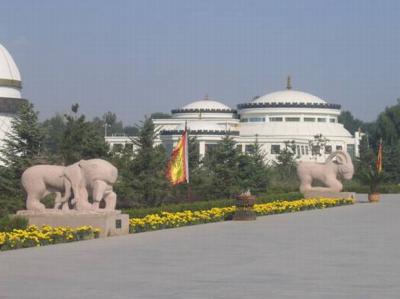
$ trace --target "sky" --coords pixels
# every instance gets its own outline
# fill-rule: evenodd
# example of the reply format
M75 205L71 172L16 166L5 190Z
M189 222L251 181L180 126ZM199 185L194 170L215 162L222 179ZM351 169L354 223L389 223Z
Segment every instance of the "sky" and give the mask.
M240 103L249 102L252 98L285 88L287 75L291 75L293 88L314 94L331 103L341 104L343 110L349 110L357 117L366 121L374 120L379 112L394 104L400 95L400 1L306 0L259 0L200 0L86 1L82 0L56 1L1 0L0 21L0 43L6 47L14 58L22 74L23 96L33 102L42 119L68 111L73 103L80 102L81 112L91 118L112 110L127 125L136 123L153 112L166 112L205 97L218 100L234 108Z

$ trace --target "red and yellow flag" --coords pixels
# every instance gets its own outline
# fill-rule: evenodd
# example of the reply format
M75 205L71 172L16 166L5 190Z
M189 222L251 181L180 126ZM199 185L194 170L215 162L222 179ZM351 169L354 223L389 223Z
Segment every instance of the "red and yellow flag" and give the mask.
M383 156L382 139L379 144L377 157L376 164L376 169L378 173L380 173L382 172L383 162Z
M188 159L188 151L187 130L185 129L177 144L173 150L168 164L167 173L167 177L170 182L174 186L184 182L189 182Z

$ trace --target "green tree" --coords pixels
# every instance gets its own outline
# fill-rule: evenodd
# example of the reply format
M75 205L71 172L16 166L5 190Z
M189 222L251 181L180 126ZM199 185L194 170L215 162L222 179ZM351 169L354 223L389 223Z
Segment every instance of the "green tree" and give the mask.
M276 157L276 159L273 164L278 175L279 179L287 180L291 178L295 175L296 171L296 144L294 140L290 141L284 141L285 146L279 153Z
M0 205L7 205L9 210L13 210L23 207L23 195L22 188L20 184L20 179L22 174L25 169L38 163L41 158L41 145L44 138L42 130L38 121L38 113L34 111L34 107L32 103L23 103L20 107L16 116L11 123L11 131L7 133L3 148L0 149L0 160L2 165L0 168L0 186L1 190L0 199Z
M43 131L45 136L43 144L43 149L51 162L57 163L62 161L62 157L60 155L60 148L61 142L63 138L66 127L66 121L64 117L60 114L56 114L55 116L49 119L45 120L42 124Z
M105 135L110 136L114 134L122 134L124 129L122 121L118 121L116 114L112 112L108 111L107 113L103 114L102 118L98 117L95 117L92 122L99 132L99 134L105 136Z
M396 145L400 137L400 99L398 99L397 104L393 106L386 108L384 112L380 113L376 122L376 130L372 136L372 142L376 144L378 143L380 138L382 138L385 145Z
M350 111L342 111L338 118L338 122L343 124L346 129L352 134L353 134L361 128L365 128L365 123L362 121L354 117Z
M231 136L227 135L212 149L208 152L203 160L203 167L205 168L206 172L212 179L213 188L211 189L215 197L231 197L243 191L241 187L239 175L239 154L236 148L236 143Z
M65 164L71 164L82 159L101 158L106 158L108 155L108 147L103 137L92 123L85 120L85 115L78 115L79 105L76 104L71 107L72 114L65 115L66 121L66 127L60 145L60 152Z
M123 129L123 133L128 136L137 136L139 131L137 127L135 126L125 126Z
M270 175L269 166L265 162L266 154L257 140L252 147L252 151L246 154L239 154L239 174L241 189L244 190L250 190L254 194L262 192L266 192L270 182Z
M386 182L390 183L399 184L400 182L400 140L398 140L397 143L386 146L384 143L383 148L383 167L386 175L385 178Z
M169 185L165 175L167 160L165 149L162 145L156 145L155 142L157 135L154 124L150 118L146 118L139 127L139 132L138 136L132 139L136 149L129 171L129 177L125 178L131 181L131 187L140 203L148 206L152 206L161 204L163 200L168 193L169 189Z

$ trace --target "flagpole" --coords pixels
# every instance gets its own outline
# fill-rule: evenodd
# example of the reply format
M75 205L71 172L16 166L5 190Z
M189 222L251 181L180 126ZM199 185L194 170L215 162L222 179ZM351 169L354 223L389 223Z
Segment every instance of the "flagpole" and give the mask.
M189 155L188 151L189 145L189 137L187 127L187 119L185 122L186 141L186 154L185 152L186 158L186 164L185 166L186 170L186 174L187 192L187 199L190 203L192 201L191 194L191 186L189 178Z

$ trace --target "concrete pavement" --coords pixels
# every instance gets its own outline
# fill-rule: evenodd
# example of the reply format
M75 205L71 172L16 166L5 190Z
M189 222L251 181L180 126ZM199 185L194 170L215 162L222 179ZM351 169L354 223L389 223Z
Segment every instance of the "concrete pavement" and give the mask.
M373 204L365 203L329 209L261 217L252 222L228 222L209 224L117 237L4 252L0 252L0 299L12 299L113 298L265 298L337 298L366 299L400 298L400 195L386 195L380 203Z

